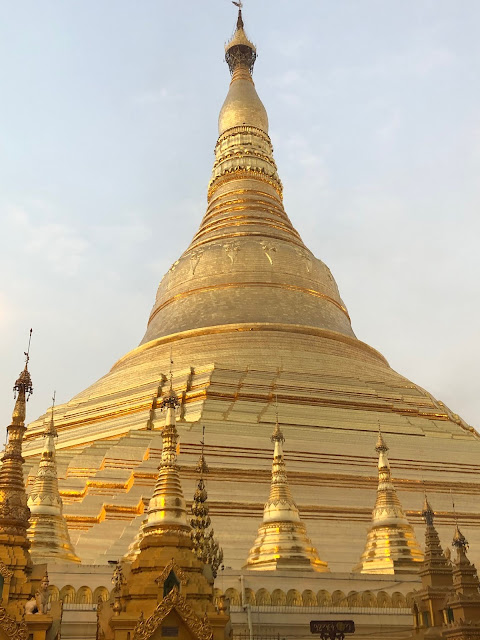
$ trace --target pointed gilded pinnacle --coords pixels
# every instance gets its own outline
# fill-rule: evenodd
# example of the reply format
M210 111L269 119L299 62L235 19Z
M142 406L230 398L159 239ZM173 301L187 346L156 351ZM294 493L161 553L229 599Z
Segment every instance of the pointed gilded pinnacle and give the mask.
M245 568L260 570L267 570L271 569L328 571L327 563L319 559L317 551L308 537L304 523L301 521L298 509L293 499L288 482L283 450L284 437L278 421L278 403L276 403L276 422L271 439L274 445L270 491L270 495L264 507L263 521L259 527L257 537L254 544L249 553Z
M426 524L430 526L433 526L434 520L434 514L433 510L428 501L427 496L425 493L424 503L422 513L422 515Z
M25 354L26 358L24 368L17 379L13 388L16 400L11 423L7 428L7 441L1 461L0 472L0 534L16 535L24 539L25 546L27 546L26 533L30 512L27 506L27 500L23 475L23 467L24 459L22 455L22 449L23 437L26 430L25 422L26 414L26 403L33 390L31 378L28 368L32 332L30 328L28 348Z
M165 424L162 431L162 450L159 471L153 493L148 506L146 520L143 524L141 538L139 542L139 546L145 546L147 536L163 534L173 530L183 536L190 536L190 526L187 520L187 512L180 479L177 461L177 446L178 436L175 411L179 404L178 399L173 389L173 374L171 365L170 370L170 385L168 393L161 402L161 408L166 411ZM131 549L130 554L135 552Z
M390 573L415 571L419 564L423 559L423 555L417 542L413 528L407 520L393 483L390 466L387 454L389 450L379 427L379 431L375 449L378 455L378 477L377 496L372 515L372 523L367 535L366 545L359 564L353 568L354 572L369 573Z
M255 47L248 38L245 32L242 14L242 6L237 4L239 9L235 31L232 38L225 46L225 58L231 73L233 74L236 68L240 66L246 68L252 74L255 61L257 56Z
M55 445L55 440L58 436L54 421L55 395L54 391L50 420L44 432L44 445L41 456L38 469L27 503L30 510L30 525L28 534L31 544L31 554L36 563L52 561L75 562L80 562L71 542L66 520L63 515L63 502L59 492Z
M465 554L468 549L469 545L465 537L461 532L459 528L457 523L455 527L454 538L453 536L452 545L458 550L462 550Z

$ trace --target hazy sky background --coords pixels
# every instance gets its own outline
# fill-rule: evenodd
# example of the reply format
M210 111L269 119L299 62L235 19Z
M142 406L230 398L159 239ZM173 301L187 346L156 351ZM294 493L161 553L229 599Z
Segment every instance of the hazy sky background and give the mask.
M100 377L142 338L159 280L187 246L204 213L219 111L230 80L222 49L232 32L237 14L229 0L180 1L136 0L1 1L0 9L0 425L8 425L13 407L11 388L22 367L28 329L34 327L31 368L35 390L28 409L30 421L45 411L55 388L58 402L64 402ZM245 0L246 30L260 51L255 70L256 87L269 113L271 134L289 216L313 252L330 266L350 313L357 336L382 352L393 368L424 387L472 424L480 427L480 263L479 250L480 159L479 0Z

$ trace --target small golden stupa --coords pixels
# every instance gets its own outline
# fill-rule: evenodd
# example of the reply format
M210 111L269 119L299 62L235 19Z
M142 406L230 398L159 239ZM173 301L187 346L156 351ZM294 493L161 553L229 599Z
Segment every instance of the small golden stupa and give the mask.
M417 542L413 528L407 520L393 483L389 460L387 454L388 448L379 429L378 439L375 449L378 454L378 485L376 502L372 514L372 523L368 532L366 545L359 564L354 568L354 572L369 573L413 573L417 572L423 559L423 554Z
M57 433L54 423L54 401L53 403L50 421L44 433L45 442L36 476L30 491L27 504L30 510L30 524L28 535L31 545L30 554L33 560L37 564L50 561L72 562L79 563L80 559L75 553L70 537L66 521L63 515L63 503L59 493L55 449L55 440Z
M279 425L278 418L271 439L274 444L271 485L269 498L264 507L263 521L258 530L258 534L254 545L250 551L246 564L244 568L258 570L303 570L328 571L327 563L319 559L316 549L307 535L306 528L300 517L299 511L292 497L287 478L283 449L284 437Z

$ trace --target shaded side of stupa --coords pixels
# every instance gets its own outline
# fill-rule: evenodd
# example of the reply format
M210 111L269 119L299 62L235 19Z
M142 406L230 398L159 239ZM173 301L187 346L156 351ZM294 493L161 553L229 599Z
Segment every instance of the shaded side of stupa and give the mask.
M396 483L406 515L414 526L422 520L417 507L421 476L437 505L453 486L466 524L480 518L480 502L470 498L480 492L480 444L476 433L430 394L392 370L383 356L354 336L348 313L329 268L306 247L283 208L283 188L274 160L267 115L251 78L257 50L247 37L241 14L233 37L225 49L232 80L220 116L212 177L207 189L207 210L190 245L162 279L142 343L119 360L104 377L55 411L60 489L73 543L83 561L101 562L125 554L135 535L154 486L161 442L154 408L174 352L173 386L180 402L178 425L181 436L185 495L193 495L202 424L208 428L209 440L205 453L210 461L209 502L219 540L230 566L241 567L256 532L270 482L270 453L266 444L275 423L274 394L282 406L282 422L289 431L289 480L313 544L322 547L322 558L332 570L350 570L360 556L376 487L371 441L379 420L395 454ZM29 426L25 451L34 471L42 446L43 416ZM480 548L480 532L471 536L473 548ZM380 303L372 312L383 313Z

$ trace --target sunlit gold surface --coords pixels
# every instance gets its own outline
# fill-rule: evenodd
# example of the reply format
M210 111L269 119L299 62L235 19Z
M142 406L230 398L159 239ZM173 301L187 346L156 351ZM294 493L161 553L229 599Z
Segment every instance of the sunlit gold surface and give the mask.
M377 497L372 516L372 524L368 533L366 545L359 565L353 570L364 573L387 573L414 572L418 570L423 559L423 554L417 542L413 528L406 517L393 485L390 466L387 455L388 448L381 434L379 433L376 448L379 457L378 464L378 482Z
M73 562L81 562L73 548L65 519L63 515L63 504L59 493L55 453L55 440L57 433L54 424L53 407L49 424L44 433L45 442L35 480L30 492L27 505L30 509L30 524L28 535L31 545L30 553L36 564L50 561Z
M284 436L277 421L272 437L274 448L270 494L264 508L263 521L258 530L257 537L248 557L245 568L257 570L303 570L328 571L327 563L320 560L316 549L307 535L306 528L300 517L298 509L293 499L287 479L283 450Z
M6 595L3 601L7 605L7 612L19 620L29 596L30 588L28 581L32 568L27 535L29 512L23 474L22 444L25 431L26 403L33 388L28 368L28 355L26 363L14 387L17 396L12 416L12 422L7 428L7 441L0 465L0 564L9 571L10 579Z
M233 61L232 89L224 115L235 122L221 124L205 215L190 245L161 281L143 342L119 360L103 378L56 410L58 471L65 512L77 551L84 561L101 562L124 555L133 540L155 485L162 446L160 416L152 421L152 398L158 394L159 377L169 372L171 348L174 354L174 387L179 398L178 425L182 443L181 474L188 496L193 495L202 424L207 427L208 441L210 512L229 567L241 567L253 542L270 485L271 453L266 444L275 422L274 395L278 396L289 437L288 454L289 482L312 541L332 570L350 571L362 553L377 483L371 444L380 419L394 453L396 483L407 518L416 527L421 527L422 479L447 520L452 515L448 492L452 487L465 520L472 530L472 549L480 548L480 445L477 435L455 414L421 388L394 372L376 350L356 339L331 271L307 249L284 210L280 182L262 109L247 68L236 69ZM43 416L29 427L24 448L32 469L42 449ZM371 303L371 312L389 318L379 299ZM370 300L369 283L359 278L358 286ZM327 224L329 214L319 206L319 225Z

